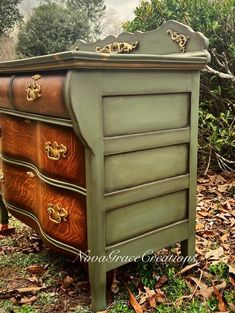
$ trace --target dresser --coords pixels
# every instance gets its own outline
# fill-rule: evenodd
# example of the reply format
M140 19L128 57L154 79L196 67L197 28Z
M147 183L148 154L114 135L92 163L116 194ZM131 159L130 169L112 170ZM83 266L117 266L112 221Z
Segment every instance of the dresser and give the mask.
M183 256L193 256L195 243L196 170L197 156L197 124L200 72L210 59L207 49L208 41L203 35L176 21L169 21L158 29L150 32L123 33L116 37L111 36L93 43L77 41L70 51L45 56L0 63L0 123L1 133L0 158L1 226L6 228L8 223L8 211L17 218L36 230L47 244L56 251L78 257L88 263L93 310L98 311L106 308L106 272L154 251L181 241Z

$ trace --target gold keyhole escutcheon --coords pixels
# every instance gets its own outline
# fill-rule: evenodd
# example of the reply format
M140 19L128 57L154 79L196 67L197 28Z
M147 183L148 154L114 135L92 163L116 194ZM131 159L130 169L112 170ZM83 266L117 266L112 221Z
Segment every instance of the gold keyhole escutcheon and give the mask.
M31 77L33 81L27 84L26 87L25 92L26 90L26 97L28 101L36 101L36 100L41 98L42 88L41 86L37 81L42 78L41 77L39 74L37 74Z

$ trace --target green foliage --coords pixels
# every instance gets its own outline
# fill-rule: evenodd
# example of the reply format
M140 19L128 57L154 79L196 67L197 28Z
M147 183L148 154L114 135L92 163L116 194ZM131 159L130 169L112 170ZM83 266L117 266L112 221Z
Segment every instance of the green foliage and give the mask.
M202 72L201 83L201 111L199 123L200 127L199 138L200 145L199 150L199 163L202 168L206 168L210 163L219 165L221 169L232 170L234 167L234 152L235 129L234 125L235 101L235 46L234 42L235 34L234 20L235 8L235 0L230 0L153 0L149 1L142 1L140 5L135 11L135 17L132 21L126 22L123 26L125 30L133 32L137 30L148 31L158 27L168 20L173 19L191 26L194 30L202 32L205 36L209 38L210 44L209 48L212 56L212 60L209 68ZM217 71L216 73L210 69Z
M192 303L188 305L183 305L178 308L173 306L168 306L164 304L159 304L161 305L157 306L155 313L208 313L207 309L198 301L192 301Z
M71 45L79 38L82 39L86 39L89 34L89 27L84 14L80 13L75 15L70 13L68 9L50 2L36 8L29 20L21 25L18 37L18 41L17 50L20 56L26 57L43 55L68 50Z
M1 0L0 5L0 36L7 33L8 31L12 29L15 25L21 18L18 7L17 7L21 0Z
M131 308L130 308L127 301L117 301L119 302L115 302L112 306L109 312L112 313L132 313L135 311Z
M88 22L91 28L93 37L95 38L100 35L101 31L100 22L106 7L104 3L104 0L67 0L67 4L68 8L71 12L74 12L74 15L81 14L85 14L86 19Z
M229 160L235 160L235 128L234 130L235 120L233 114L230 109L225 111L226 112L221 112L216 116L209 112L209 108L199 110L199 144L200 162L199 166L201 167L207 163L209 150L209 158L211 158L213 153L221 169L227 171L231 171L234 162ZM222 156L225 154L226 158Z
M217 310L218 301L217 300L215 297L212 297L207 300L207 305L209 309L213 312Z
M229 271L229 266L226 264L222 262L218 262L220 263L210 265L209 270L210 273L216 276L221 279L227 279Z

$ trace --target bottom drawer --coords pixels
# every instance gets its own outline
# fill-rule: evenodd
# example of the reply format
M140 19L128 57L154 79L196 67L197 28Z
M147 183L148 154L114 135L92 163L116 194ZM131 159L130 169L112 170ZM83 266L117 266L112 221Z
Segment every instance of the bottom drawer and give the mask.
M188 190L183 190L143 201L109 211L106 214L106 244L112 244L120 242L159 228L169 225L187 218L188 198Z
M19 217L20 212L31 213L38 221L42 230L41 236L44 233L54 239L65 244L72 246L78 249L85 250L87 246L86 231L86 200L85 196L73 191L57 187L55 187L44 182L33 172L22 166L14 165L3 162L4 182L2 185L3 198L6 202L15 207L20 209L16 216Z

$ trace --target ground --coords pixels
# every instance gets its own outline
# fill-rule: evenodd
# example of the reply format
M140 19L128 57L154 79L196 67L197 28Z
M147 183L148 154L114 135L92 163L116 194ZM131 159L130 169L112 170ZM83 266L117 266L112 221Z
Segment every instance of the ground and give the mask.
M198 191L196 251L197 262L188 266L177 263L140 262L127 265L117 270L111 287L108 291L108 300L109 306L106 312L115 313L149 312L164 313L198 313L221 312L235 312L235 199L235 180L232 174L208 172L207 176L198 178ZM10 224L15 228L14 232L2 234L0 238L0 313L48 313L52 312L65 313L89 313L90 294L87 274L76 261L57 254L48 249L31 229L11 217ZM157 255L180 255L180 244L157 252Z

